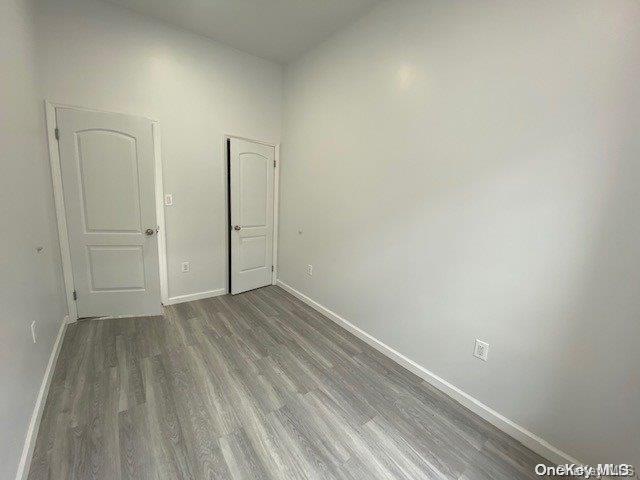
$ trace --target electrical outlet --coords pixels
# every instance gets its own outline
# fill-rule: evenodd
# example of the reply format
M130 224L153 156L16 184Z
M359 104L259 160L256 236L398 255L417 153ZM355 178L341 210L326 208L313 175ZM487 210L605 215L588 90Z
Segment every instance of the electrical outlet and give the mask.
M488 357L489 348L489 344L480 340L476 339L474 349L473 355L478 358L484 361L487 361Z
M186 273L190 271L190 262L182 262L181 267L181 269L182 273Z
M172 206L173 204L173 198L172 194L165 194L164 198L164 202L165 206Z
M36 336L36 322L35 320L31 322L30 328L33 341L34 345L37 341Z
M307 275L312 276L313 274L313 266L311 265L307 265Z

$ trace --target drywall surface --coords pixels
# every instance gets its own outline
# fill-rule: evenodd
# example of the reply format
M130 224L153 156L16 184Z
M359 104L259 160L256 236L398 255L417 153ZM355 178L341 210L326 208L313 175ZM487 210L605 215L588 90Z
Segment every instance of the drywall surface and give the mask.
M39 0L37 14L39 58L45 97L53 102L149 117L160 121L165 193L173 194L173 206L165 208L166 224L169 297L194 294L226 288L227 273L226 160L223 156L222 137L225 133L276 143L280 140L282 93L282 66L236 51L205 38L173 28L120 7L94 0ZM181 273L182 261L191 262L190 273Z
M53 344L66 311L52 189L44 123L44 107L38 89L35 72L34 23L31 2L22 0L10 0L0 2L0 262L0 478L7 479L15 475L31 416ZM30 331L31 321L36 321L37 343L33 343Z
M640 214L640 4L636 0L503 2L418 1L387 2L286 69L282 160L279 271L280 279L568 454L586 462L640 462ZM491 344L487 363L471 356L476 337ZM313 264L313 276L307 276L306 265Z

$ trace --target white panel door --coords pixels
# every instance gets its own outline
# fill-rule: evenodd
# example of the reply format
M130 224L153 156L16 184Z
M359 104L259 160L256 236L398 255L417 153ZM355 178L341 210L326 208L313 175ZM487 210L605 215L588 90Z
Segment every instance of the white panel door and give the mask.
M122 315L156 315L161 313L154 172L154 148L151 120L131 116L61 108L56 108L56 119L59 136L59 149L69 243L79 317Z
M231 293L235 294L271 284L273 249L274 200L274 170L275 148L265 145L232 138L230 142L231 240Z

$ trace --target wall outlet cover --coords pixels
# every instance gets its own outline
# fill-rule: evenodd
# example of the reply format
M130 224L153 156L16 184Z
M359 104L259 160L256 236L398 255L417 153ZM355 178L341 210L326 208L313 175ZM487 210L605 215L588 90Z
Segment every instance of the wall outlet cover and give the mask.
M184 274L185 273L190 271L190 262L182 262L181 266L181 270Z
M311 265L307 265L307 275L312 276L313 274L313 266Z
M476 339L474 349L473 355L478 358L486 362L488 358L489 344L478 339Z
M173 204L173 198L172 194L165 194L164 198L164 202L165 206L172 206Z

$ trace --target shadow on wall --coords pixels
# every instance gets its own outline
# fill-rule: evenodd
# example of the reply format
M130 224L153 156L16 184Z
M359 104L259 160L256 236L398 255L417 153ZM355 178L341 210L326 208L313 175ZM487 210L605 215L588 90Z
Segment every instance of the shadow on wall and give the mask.
M640 464L640 349L637 344L640 337L640 218L636 211L640 203L640 162L637 155L640 150L640 122L631 115L610 126L610 145L603 145L601 162L606 164L608 177L600 179L604 185L602 208L594 213L594 229L586 234L584 241L591 244L591 253L586 260L581 282L577 287L565 316L569 328L565 331L564 348L558 351L553 374L555 384L550 387L550 392L570 391L575 399L572 408L572 416L577 423L568 426L584 441L584 445L576 445L576 451L586 452L589 462ZM593 439L592 431L602 432L598 440L603 443L615 442L617 456L604 458ZM557 421L562 422L565 412L557 412ZM590 425L589 431L583 430L583 425ZM640 111L637 107L628 111Z

